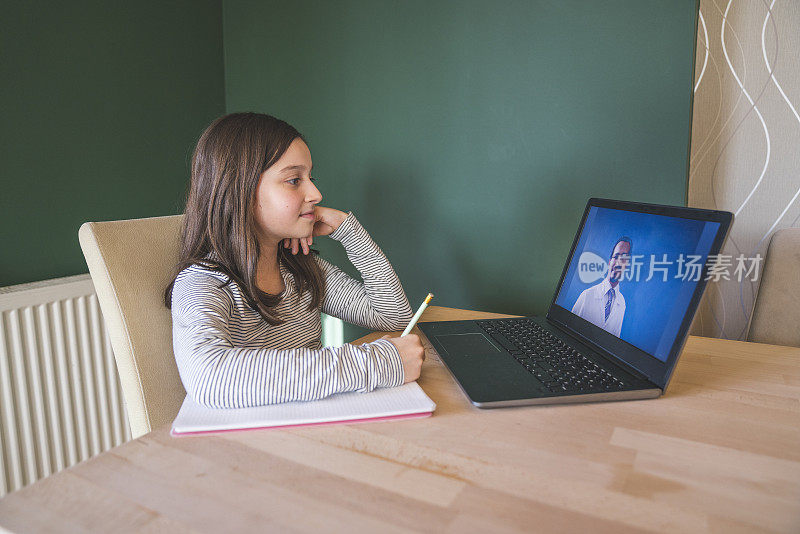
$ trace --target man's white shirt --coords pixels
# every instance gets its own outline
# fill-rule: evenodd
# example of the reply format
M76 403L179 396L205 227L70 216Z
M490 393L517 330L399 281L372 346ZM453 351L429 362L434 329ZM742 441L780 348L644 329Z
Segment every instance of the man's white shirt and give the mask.
M604 278L600 283L586 289L580 294L571 311L575 314L600 327L619 338L626 307L625 300L618 286L613 288L614 294L612 305L607 320L605 316L605 309L608 291L612 288L608 278Z

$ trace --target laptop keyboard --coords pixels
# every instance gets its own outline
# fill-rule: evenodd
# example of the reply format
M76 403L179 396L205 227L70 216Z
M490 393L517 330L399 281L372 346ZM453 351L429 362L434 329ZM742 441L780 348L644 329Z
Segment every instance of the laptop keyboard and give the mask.
M484 321L477 321L478 325L509 352L515 359L550 391L555 393L613 391L624 389L626 384L530 319L504 319Z

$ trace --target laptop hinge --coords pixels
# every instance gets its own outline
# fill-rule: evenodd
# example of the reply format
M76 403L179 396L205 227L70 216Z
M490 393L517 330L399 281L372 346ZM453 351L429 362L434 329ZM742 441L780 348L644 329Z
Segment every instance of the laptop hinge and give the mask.
M551 325L557 328L566 334L577 339L582 343L587 345L607 359L622 367L628 372L640 379L652 383L652 380L630 364L620 359L608 351L582 335L566 326L551 319L546 317L547 322Z

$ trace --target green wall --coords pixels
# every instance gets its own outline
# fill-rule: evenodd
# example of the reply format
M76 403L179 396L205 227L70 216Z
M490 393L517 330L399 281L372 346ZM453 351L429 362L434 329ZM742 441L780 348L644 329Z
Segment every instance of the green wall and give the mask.
M512 2L346 0L297 3L225 1L113 4L105 2L4 4L0 27L0 154L3 162L0 201L0 286L87 272L76 234L81 222L181 213L189 176L189 159L196 139L212 119L226 112L252 110L274 114L296 125L308 137L324 205L353 211L390 258L415 309L429 290L437 294L433 304L521 314L545 312L586 199L592 195L681 205L685 202L696 1ZM325 238L316 242L324 255L357 277L339 245ZM350 340L365 332L348 324L344 339Z
M308 138L324 205L353 211L392 261L415 310L428 291L436 293L434 304L516 314L541 314L547 309L586 200L594 196L673 204L685 204L697 4L695 0L561 1L421 1L251 2L227 0L223 2L226 102L227 112L251 110L273 114L292 123ZM326 239L315 242L327 257L357 277L339 245ZM345 341L365 332L348 326Z
M167 215L181 213L189 176L189 162L195 141L207 124L225 111L222 42L222 10L220 1L126 2L4 2L0 21L0 115L0 286L88 272L76 234L82 222Z

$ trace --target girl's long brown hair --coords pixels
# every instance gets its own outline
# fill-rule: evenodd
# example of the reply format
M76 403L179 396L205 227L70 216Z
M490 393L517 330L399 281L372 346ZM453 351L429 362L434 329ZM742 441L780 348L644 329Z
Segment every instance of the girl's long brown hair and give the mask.
M181 246L179 260L170 283L165 290L165 305L171 309L173 285L178 274L184 269L196 263L227 275L230 279L218 288L234 282L239 286L248 304L272 326L284 323L274 309L280 302L280 297L260 290L255 281L260 248L256 234L254 214L255 194L261 174L281 157L295 138L305 139L295 128L283 121L269 115L248 112L230 114L217 119L203 132L196 146L192 157L190 186L181 233ZM295 287L298 295L311 290L312 296L309 311L319 307L324 299L325 279L322 271L312 255L319 252L313 248L310 255L294 254L279 244L277 261L283 261L293 276ZM212 250L216 255L216 260L205 257Z

